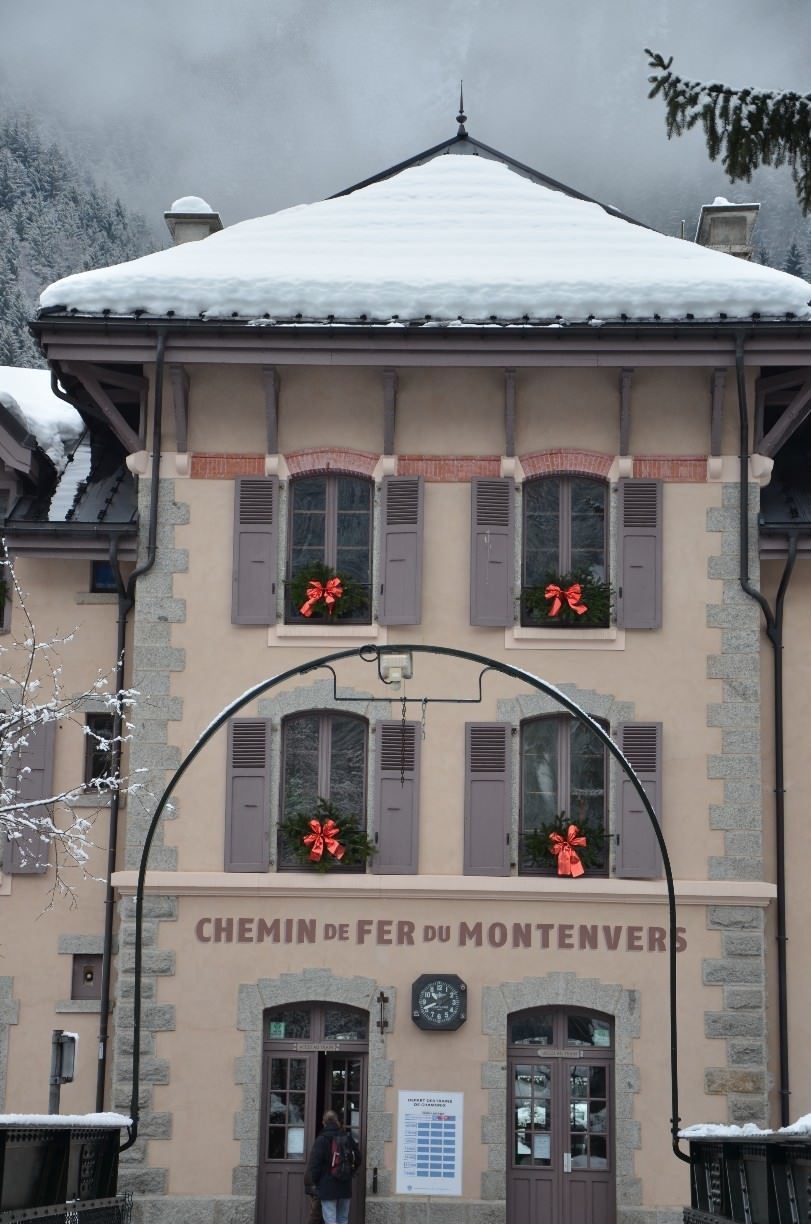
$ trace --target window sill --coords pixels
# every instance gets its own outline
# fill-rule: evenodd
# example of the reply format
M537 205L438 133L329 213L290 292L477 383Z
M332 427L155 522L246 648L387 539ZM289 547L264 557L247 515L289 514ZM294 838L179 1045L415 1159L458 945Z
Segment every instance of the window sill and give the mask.
M297 645L337 647L358 642L374 642L380 645L385 645L387 641L387 628L376 624L361 624L355 623L342 625L320 622L306 625L280 624L268 628L268 646L289 645Z
M516 626L505 630L505 649L550 649L625 650L625 630L615 626L607 628L595 628L547 629Z
M61 1014L100 1013L101 1007L101 1003L99 999L74 999L72 1000L58 1001L55 1005L55 1012Z
M111 801L111 796L110 792L89 792L78 795L71 799L66 801L66 806L73 808L109 808Z
M10 874L5 874L0 869L0 896L6 896L11 895L12 887L12 878Z
M74 597L76 605L91 605L95 604L112 605L118 603L118 595L114 592L76 592Z

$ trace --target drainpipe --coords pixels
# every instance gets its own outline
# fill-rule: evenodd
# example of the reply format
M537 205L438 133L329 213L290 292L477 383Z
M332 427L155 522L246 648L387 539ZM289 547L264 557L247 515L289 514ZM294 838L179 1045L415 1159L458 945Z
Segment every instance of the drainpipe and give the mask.
M113 777L120 776L122 735L124 719L120 696L123 690L126 649L126 626L129 613L134 603L136 583L140 577L151 569L155 561L156 551L162 411L162 394L166 336L165 328L158 331L156 350L153 408L152 471L146 557L143 563L134 569L125 586L118 559L118 540L111 537L109 557L116 579L118 594L117 640L116 647L116 689L118 704L114 713L111 770ZM101 991L96 1098L96 1112L104 1112L109 1026L111 967L114 928L115 896L111 878L116 867L119 816L121 801L120 791L116 787L111 794L106 882Z
M736 337L736 370L740 433L739 464L739 534L740 541L739 580L743 591L757 602L764 616L766 634L772 646L774 686L773 703L776 885L777 998L778 1016L780 1123L782 1127L789 1125L789 1057L786 952L787 936L785 885L785 824L783 666L783 615L784 601L796 558L796 533L788 532L788 556L777 594L774 615L763 593L751 584L749 573L749 520L748 471L749 459L748 416L744 364L744 337L739 333Z

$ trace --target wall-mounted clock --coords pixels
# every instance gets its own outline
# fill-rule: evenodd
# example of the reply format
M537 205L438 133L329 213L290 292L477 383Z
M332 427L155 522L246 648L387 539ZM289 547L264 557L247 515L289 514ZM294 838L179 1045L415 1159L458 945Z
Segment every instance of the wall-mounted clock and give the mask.
M412 1019L417 1026L426 1030L441 1030L446 1031L458 1029L466 1018L466 984L455 974L424 974L414 981L412 988Z

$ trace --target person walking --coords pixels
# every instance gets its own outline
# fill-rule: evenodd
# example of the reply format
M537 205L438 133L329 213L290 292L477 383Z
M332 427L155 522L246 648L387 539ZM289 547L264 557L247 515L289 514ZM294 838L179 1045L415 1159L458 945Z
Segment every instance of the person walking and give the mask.
M352 1179L361 1162L360 1149L349 1131L344 1129L336 1113L330 1110L323 1115L323 1129L316 1139L311 1150L305 1180L306 1184L312 1187L320 1201L323 1224L348 1224L352 1187ZM344 1158L344 1148L347 1154Z

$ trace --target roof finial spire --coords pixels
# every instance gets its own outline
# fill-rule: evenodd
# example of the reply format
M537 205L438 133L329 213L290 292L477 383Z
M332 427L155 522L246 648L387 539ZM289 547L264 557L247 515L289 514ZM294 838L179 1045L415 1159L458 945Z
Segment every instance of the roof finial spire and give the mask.
M463 81L460 81L460 91L459 112L456 117L457 122L459 125L457 135L460 136L466 136L467 134L466 129L464 125L467 118L466 114L464 113L463 92Z

